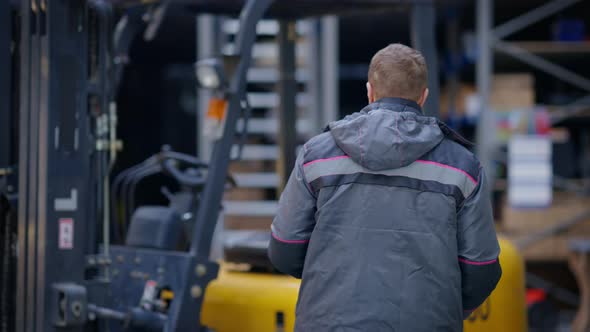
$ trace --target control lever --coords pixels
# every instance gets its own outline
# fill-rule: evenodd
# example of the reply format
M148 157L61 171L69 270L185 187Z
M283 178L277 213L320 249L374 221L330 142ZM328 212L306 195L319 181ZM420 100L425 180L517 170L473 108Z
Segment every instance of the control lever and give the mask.
M172 193L167 187L163 186L160 191L166 197L169 202L173 200L174 195Z
M89 303L87 308L90 316L95 318L120 321L123 325L125 330L137 330L149 332L162 332L167 318L167 316L163 314L142 309L143 308L132 308L126 313L94 305Z

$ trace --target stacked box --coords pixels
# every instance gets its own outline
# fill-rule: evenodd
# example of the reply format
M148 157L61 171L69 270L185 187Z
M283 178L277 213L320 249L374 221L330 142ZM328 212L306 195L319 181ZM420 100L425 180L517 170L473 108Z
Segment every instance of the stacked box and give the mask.
M531 135L515 135L510 139L509 146L508 185L508 199L511 207L522 208L530 208L547 207L551 205L552 197L552 144L549 136Z

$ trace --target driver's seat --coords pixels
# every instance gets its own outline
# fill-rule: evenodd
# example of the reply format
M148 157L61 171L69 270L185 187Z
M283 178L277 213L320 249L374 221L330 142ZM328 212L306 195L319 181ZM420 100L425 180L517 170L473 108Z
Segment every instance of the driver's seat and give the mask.
M164 206L143 206L136 209L132 216L126 239L126 245L134 247L168 250L175 250L178 246L182 233L183 228L181 219L177 212L172 208Z
M224 233L224 257L227 262L236 263L245 263L250 265L254 268L261 270L272 270L274 269L268 257L267 251L270 240L270 231L251 230L247 231L242 230L238 231L230 231L226 230Z

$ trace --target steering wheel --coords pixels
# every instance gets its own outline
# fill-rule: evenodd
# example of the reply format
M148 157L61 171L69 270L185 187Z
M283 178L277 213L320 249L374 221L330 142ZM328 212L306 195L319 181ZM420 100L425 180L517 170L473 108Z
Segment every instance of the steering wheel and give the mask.
M162 151L157 155L164 172L171 176L182 185L193 188L199 188L205 185L207 177L197 170L208 168L208 164L202 161L197 157L177 152L171 151L164 147ZM236 187L236 181L229 173L226 180L232 187ZM183 171L181 168L182 165L186 166Z

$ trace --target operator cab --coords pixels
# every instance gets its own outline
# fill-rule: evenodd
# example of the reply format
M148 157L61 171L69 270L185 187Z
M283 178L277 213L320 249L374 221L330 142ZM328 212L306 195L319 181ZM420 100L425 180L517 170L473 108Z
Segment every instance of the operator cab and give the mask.
M143 162L124 171L114 180L113 191L113 198L124 203L120 212L112 218L116 224L116 232L125 233L125 246L138 248L168 250L173 251L177 250L184 251L190 247L190 238L199 206L200 198L205 182L208 165L197 158L189 155L171 151L169 147L164 146L161 152L149 158ZM272 271L273 269L267 254L270 236L270 231L226 231L218 224L214 236L213 246L221 246L222 254L224 261L232 263L246 264L250 265L252 270L261 271ZM135 193L139 181L157 174L164 174L170 177L178 184L180 189L172 194L168 188L163 188L162 192L167 198L169 202L168 206L145 205L133 209ZM230 174L227 178L226 190L235 186L235 181ZM130 218L125 217L130 213Z

